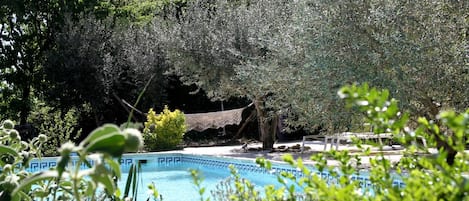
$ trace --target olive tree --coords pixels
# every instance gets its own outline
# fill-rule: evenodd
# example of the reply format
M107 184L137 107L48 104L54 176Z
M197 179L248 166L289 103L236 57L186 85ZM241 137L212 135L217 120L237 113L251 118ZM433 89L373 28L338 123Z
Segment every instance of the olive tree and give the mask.
M454 109L461 112L469 106L469 90L468 45L469 3L465 1L385 1L368 0L364 1L317 1L312 4L316 11L315 28L311 39L312 45L309 62L317 68L325 68L322 72L323 80L312 86L312 91L324 90L330 79L337 83L368 82L372 85L390 89L391 94L401 101L400 105L410 111L413 115L422 116L433 120L441 110ZM453 160L456 153L449 145L447 139L437 138L437 147L447 149L449 164ZM446 137L450 137L452 133L448 132ZM335 91L327 90L329 94Z
M296 127L300 126L310 129L321 127L330 131L347 129L357 123L336 96L336 91L344 84L368 82L372 85L390 89L391 94L401 100L400 105L417 115L432 118L443 108L453 108L459 110L468 106L469 84L467 26L468 2L421 1L417 2L367 0L363 1L324 1L320 0L278 1L241 1L231 2L221 1L198 1L188 2L184 17L165 21L169 28L169 58L173 66L173 72L179 75L186 84L196 84L203 89L214 99L223 99L230 96L242 96L250 99L256 104L263 140L271 139L274 124L269 114L288 114L286 123ZM270 141L263 148L269 148Z
M48 91L49 99L64 107L79 106L88 102L92 108L93 117L97 125L107 122L123 122L127 119L130 109L122 102L122 98L131 104L136 101L139 94L144 91L144 87L151 79L151 83L144 93L140 107L144 108L151 107L156 103L163 102L165 97L164 89L166 84L163 73L166 65L158 44L158 40L147 34L142 26L123 26L114 24L113 19L109 18L100 20L91 15L82 17L79 21L68 21L62 30L56 34L57 48L49 52L48 58L45 68L46 76L51 85ZM136 118L137 122L144 117Z
M317 9L316 36L310 40L315 45L311 53L311 63L328 68L340 68L341 72L335 75L336 79L352 82L362 82L366 81L378 86L385 86L402 101L401 104L416 114L433 118L438 112L439 107L447 108L464 109L469 104L468 93L468 46L467 32L469 3L461 1L426 1L410 2L397 0L393 1L382 1L369 0L360 2L350 1L339 1L333 2L317 1L314 5Z
M297 62L291 62L299 72L294 76L288 76L292 82L287 83L295 90L285 90L280 93L285 97L282 101L289 103L298 115L295 124L304 125L310 128L319 125L330 130L343 129L354 123L350 113L345 110L335 94L339 87L346 84L367 82L374 86L389 88L392 94L400 100L400 104L415 115L434 119L441 109L452 108L461 111L469 105L469 100L466 94L469 94L468 43L468 2L423 1L415 2L366 0L368 1L305 1L297 11L302 12L299 24L305 34L293 36L299 45L282 50ZM304 59L294 56L297 49L304 50ZM274 58L281 58L285 61L289 61L277 53ZM290 34L283 34L284 38L290 38ZM284 67L278 74L286 72Z
M296 34L302 35L302 28L296 22L302 13L297 11L296 5L288 2L277 1L233 2L221 0L212 2L206 1L198 1L188 2L183 19L173 20L169 35L170 59L173 66L172 72L180 76L182 81L187 84L195 84L206 91L213 100L222 100L234 96L249 98L254 104L256 108L264 149L269 149L273 146L280 110L278 106L272 104L276 96L283 95L281 90L288 90L289 77L288 73L292 75L301 72L296 69L295 59L304 57L304 53L295 42ZM294 49L294 52L281 52Z

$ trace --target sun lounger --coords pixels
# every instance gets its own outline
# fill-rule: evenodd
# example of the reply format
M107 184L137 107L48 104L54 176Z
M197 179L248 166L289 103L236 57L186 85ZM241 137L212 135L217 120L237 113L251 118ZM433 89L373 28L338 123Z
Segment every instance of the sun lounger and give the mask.
M303 137L301 152L303 152L305 148L304 148L306 144L324 144L324 150L326 150L329 143L331 144L331 150L335 144L336 149L337 151L341 141L350 141L354 138L361 140L377 140L383 146L383 139L393 139L393 133L382 133L376 134L372 132L363 132L359 133L351 132L341 132L343 133L338 133L331 135L308 135ZM421 137L418 138L422 141L423 146L427 146L425 139ZM411 143L415 143L415 141Z
M351 141L353 137L354 138L366 140L377 139L382 145L382 140L383 138L388 139L392 139L392 134L388 133L379 134L375 134L371 132L360 133L346 132L341 132L343 133L338 133L331 135L311 135L303 136L301 151L302 152L304 151L306 143L307 144L324 144L324 150L326 150L329 143L331 144L331 149L332 149L335 142L336 149L338 149L340 142L344 140Z
M376 134L372 132L364 132L360 133L348 132L343 132L335 135L336 145L336 149L338 149L339 145L341 140L351 141L354 138L362 140L378 140L381 145L383 144L382 141L382 139L392 139L392 134L390 133L382 133Z
M328 143L330 142L332 148L332 145L337 136L333 135L305 135L307 136L303 136L302 144L301 148L301 152L302 154L305 148L305 145L310 144L323 144L324 146L324 150L328 149L327 148Z
M326 148L327 140L328 140L328 136L326 135L306 135L308 136L303 136L302 144L301 149L301 153L303 153L306 144L320 144L324 143L325 145L324 149Z

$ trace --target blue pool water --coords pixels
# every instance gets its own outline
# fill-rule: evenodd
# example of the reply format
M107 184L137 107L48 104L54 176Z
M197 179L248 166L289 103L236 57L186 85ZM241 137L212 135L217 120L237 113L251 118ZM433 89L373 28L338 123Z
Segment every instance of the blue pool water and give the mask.
M211 191L216 189L216 186L223 180L230 176L229 166L232 165L237 169L241 177L248 179L257 186L259 191L262 192L263 186L271 184L280 186L277 180L276 174L283 171L288 172L298 177L304 176L303 173L287 165L278 163L274 163L271 172L260 167L252 160L243 160L231 158L214 157L206 156L179 154L149 153L147 154L130 154L124 155L120 161L121 167L123 173L122 178L118 185L122 191L124 190L125 182L129 168L132 164L142 163L142 171L139 182L139 189L137 197L139 201L146 200L149 196L147 185L154 183L158 191L163 197L163 201L185 201L200 200L200 196L190 174L189 169L199 170L204 179L201 185L207 189L203 197L211 196ZM30 163L29 172L35 172L45 170L55 166L58 158L44 158L40 160L35 159ZM353 176L351 180L358 180L362 189L370 189L371 183L366 172L362 174ZM325 179L330 183L334 183L338 181L326 171L320 172L312 168L314 174L318 175ZM396 180L394 185L401 186L405 185L401 181ZM83 169L87 167L83 163ZM72 163L76 162L72 158ZM89 161L92 165L94 161Z
M170 168L151 171L143 171L139 184L141 188L140 189L137 196L138 200L145 200L149 197L147 188L147 184L154 183L158 191L162 196L164 201L188 201L199 200L200 196L196 187L193 183L193 180L188 169L192 169L195 167L168 167ZM216 185L231 175L229 169L210 169L206 168L202 169L198 168L203 179L202 186L206 188L206 191L204 197L210 196L212 191L216 189ZM262 177L254 177L250 176L249 180L259 186L258 191L263 185L271 184L276 181L276 177L271 174L270 178ZM119 186L123 189L126 181L120 181ZM121 178L126 178L128 174L123 174ZM242 175L243 178L249 175Z
M242 178L246 178L257 186L257 190L262 191L263 186L271 184L278 184L276 174L264 170L251 161L247 161L201 156L195 156L187 155L181 158L179 163L178 156L170 155L163 158L137 159L146 161L142 165L142 169L141 178L139 184L138 200L146 200L149 196L147 184L154 183L158 191L162 196L164 201L185 201L200 200L200 195L196 186L193 182L193 179L190 174L191 169L199 171L200 175L203 180L201 186L206 188L204 197L210 197L212 191L216 190L217 185L231 176L230 172L229 165L234 165L237 169ZM123 181L118 182L122 190L125 185L125 178L127 178L127 172L122 175ZM129 170L124 168L123 173Z

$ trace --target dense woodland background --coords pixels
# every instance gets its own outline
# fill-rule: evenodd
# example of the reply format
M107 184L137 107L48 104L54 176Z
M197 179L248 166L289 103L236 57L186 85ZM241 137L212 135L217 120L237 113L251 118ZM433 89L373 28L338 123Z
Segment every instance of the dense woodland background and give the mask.
M188 113L218 111L222 100L226 109L242 107L253 101L259 127L260 136L265 148L272 147L279 117L284 120L286 131L329 132L360 129L361 117L344 108L336 92L344 84L368 82L371 86L390 89L391 97L398 98L400 106L417 116L424 116L432 120L441 110L450 109L461 111L469 107L469 1L429 1L377 0L347 1L299 0L295 1L273 0L80 0L16 0L0 2L0 119L10 118L22 125L30 125L44 132L54 132L66 129L73 136L88 132L97 126L110 122L119 124L126 121L130 111L120 100L134 104L139 94L144 90L143 99L135 106L145 112L150 108L160 111L166 105ZM145 121L144 115L135 114L134 121ZM144 85L150 81L149 87L145 90Z

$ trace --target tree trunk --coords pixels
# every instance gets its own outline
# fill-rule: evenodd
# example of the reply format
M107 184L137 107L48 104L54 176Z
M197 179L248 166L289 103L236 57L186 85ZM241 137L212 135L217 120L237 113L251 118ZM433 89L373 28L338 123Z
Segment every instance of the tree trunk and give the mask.
M20 117L20 125L24 125L27 123L27 119L30 111L31 110L30 97L31 86L30 85L26 83L22 90L21 100Z
M235 136L233 136L231 140L233 141L234 140L240 138L240 136L242 133L242 132L248 123L254 120L254 118L256 118L257 114L256 116L257 112L254 109L245 121L237 132Z
M267 115L267 113L264 106L264 102L260 99L256 99L256 101L254 101L257 113L257 115L259 123L259 129L261 133L261 140L263 143L262 149L267 150L272 150L273 148L274 143L274 139L276 135L277 129L278 118L277 116L270 118Z
M453 165L454 164L455 156L457 155L457 151L452 147L448 144L448 139L446 138L453 138L453 133L448 132L448 130L445 132L441 132L440 134L432 133L434 135L436 141L436 145L439 150L441 149L445 151L446 151L447 155L446 157L446 161L449 165ZM439 120L437 120L437 116L439 112L439 107L438 105L434 103L432 99L428 97L424 98L419 99L424 105L427 110L424 115L427 119L436 121L435 122L439 128L442 128L441 124ZM441 138L441 136L437 136L437 135L441 135L443 134L446 139L445 138ZM453 141L456 139L452 139Z

